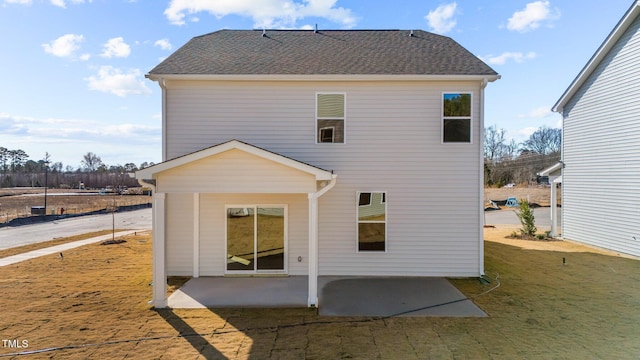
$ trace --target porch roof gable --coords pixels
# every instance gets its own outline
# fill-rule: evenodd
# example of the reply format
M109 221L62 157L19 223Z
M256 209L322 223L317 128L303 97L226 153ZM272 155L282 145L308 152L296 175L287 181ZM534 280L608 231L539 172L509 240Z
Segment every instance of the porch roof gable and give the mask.
M309 174L315 176L316 181L332 180L332 171L326 170L255 146L238 140L231 140L226 142L169 160L149 167L136 172L136 178L142 180L155 179L159 174L193 162L217 155L230 150L236 149L259 157Z

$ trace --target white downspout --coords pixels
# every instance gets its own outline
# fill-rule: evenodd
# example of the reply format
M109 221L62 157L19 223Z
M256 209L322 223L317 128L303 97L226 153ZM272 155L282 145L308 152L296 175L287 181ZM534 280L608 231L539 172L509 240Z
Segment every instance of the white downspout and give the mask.
M318 307L318 228L319 230L318 223L319 219L318 212L318 198L323 195L334 187L336 183L337 175L334 174L329 184L315 193L308 193L309 203L309 252L308 291L308 307Z
M158 83L162 91L161 103L162 109L162 122L161 126L162 136L162 160L163 162L167 160L167 145L167 115L166 106L167 108L166 99L167 98L166 91L166 82L164 78L160 77L158 80Z
M484 269L484 197L484 154L483 150L484 138L484 90L489 82L486 78L482 80L480 88L480 98L479 121L479 142L478 146L480 155L479 178L479 217L478 221L479 225L479 237L478 241L479 259L479 275L481 276L485 274Z

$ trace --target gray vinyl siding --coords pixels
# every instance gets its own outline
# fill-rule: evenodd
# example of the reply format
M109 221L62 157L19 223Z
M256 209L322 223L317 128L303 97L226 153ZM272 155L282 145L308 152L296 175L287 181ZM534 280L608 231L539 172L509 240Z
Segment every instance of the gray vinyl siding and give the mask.
M479 210L482 204L481 183L481 165L480 82L287 82L242 82L168 81L167 86L167 160L233 139L240 140L318 167L334 171L338 176L336 186L319 199L319 275L365 275L478 276L480 271L481 227ZM357 191L371 192L382 191L387 192L387 251L383 253L358 253L356 236L357 220ZM345 144L315 144L315 97L318 92L346 93ZM472 92L472 144L442 144L442 92Z
M628 254L640 256L640 18L636 20L564 108L563 157L564 162L562 191L563 205L563 237Z
M193 194L172 194L166 194L165 205L167 210L166 221L166 254L167 276L191 276L193 273Z

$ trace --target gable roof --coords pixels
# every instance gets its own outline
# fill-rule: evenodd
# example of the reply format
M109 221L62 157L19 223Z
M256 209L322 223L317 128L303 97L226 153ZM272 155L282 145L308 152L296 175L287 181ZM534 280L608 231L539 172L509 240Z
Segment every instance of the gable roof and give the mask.
M410 31L392 30L325 30L321 31L305 30L222 30L193 38L150 71L147 77L155 79L164 75L459 75L473 75L485 77L492 81L500 77L495 71L451 38L419 30Z
M333 172L272 152L238 140L232 140L188 154L145 168L141 170L136 171L136 178L141 179L153 179L156 174L212 156L231 150L236 149L289 167L315 176L317 180L330 180L334 177Z
M562 112L564 107L572 98L602 61L640 14L640 0L636 0L627 11L618 23L597 50L570 85L565 91L560 98L552 108L553 112Z

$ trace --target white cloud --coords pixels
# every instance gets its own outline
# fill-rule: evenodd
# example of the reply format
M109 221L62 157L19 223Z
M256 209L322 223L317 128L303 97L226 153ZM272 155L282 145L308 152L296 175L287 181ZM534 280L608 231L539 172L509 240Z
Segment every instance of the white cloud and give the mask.
M142 77L142 73L137 69L133 69L126 71L110 66L101 66L98 71L97 75L86 78L88 85L91 90L95 90L113 94L122 97L130 95L143 95L150 94L151 90L146 85Z
M157 40L154 44L154 46L158 46L159 47L163 50L167 50L168 51L172 50L172 45L169 41L169 40L165 38L163 39Z
M12 4L29 5L33 4L32 3L32 0L4 0L5 3Z
M290 28L295 27L297 21L307 17L319 17L328 19L347 28L353 27L357 19L351 14L351 10L335 6L338 0L304 0L300 2L293 0L262 0L258 7L254 0L220 0L216 1L204 0L172 0L164 12L170 23L177 25L184 25L186 16L202 12L206 12L218 18L230 15L236 15L253 18L254 26L258 28Z
M537 129L538 131L538 127L524 127L526 128L522 128L515 131L510 131L506 134L508 138L516 139L516 141L520 142L525 140L529 138Z
M161 138L161 127L157 125L147 125L135 123L124 123L114 124L85 119L39 118L24 116L18 116L0 112L0 143L10 149L22 149L29 155L31 159L35 159L47 152L51 153L54 161L61 161L66 165L80 164L81 154L91 151L100 155L104 161L110 164L123 164L127 162L157 161Z
M552 20L559 17L559 13L556 9L556 13L552 13L550 7L550 1L536 1L534 2L528 3L524 9L520 11L516 11L508 21L507 28L512 31L525 32L537 29L542 22Z
M104 49L102 54L100 56L107 58L118 57L126 58L130 55L131 49L129 45L125 43L123 37L113 38L108 40L103 46Z
M486 63L493 65L504 65L508 60L512 60L518 63L521 63L527 60L533 59L537 57L537 54L534 52L529 52L525 54L520 52L505 52L496 56L491 55L482 58Z
M50 0L51 4L62 8L66 8L66 4L65 0ZM85 0L70 0L70 2L74 4L78 4L85 3ZM87 1L90 2L91 2L91 0Z
M456 25L456 21L454 17L456 12L457 7L457 3L452 3L438 6L435 10L430 11L425 17L432 31L436 33L443 34L448 32L452 30Z
M55 56L60 57L73 57L76 51L80 49L80 43L84 41L84 36L75 34L66 34L54 40L47 44L42 44L44 51Z

